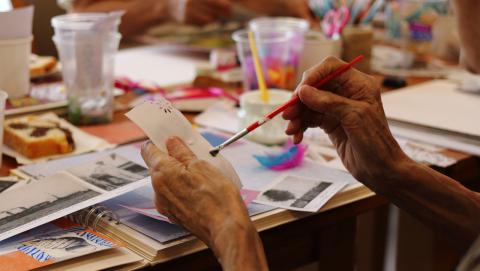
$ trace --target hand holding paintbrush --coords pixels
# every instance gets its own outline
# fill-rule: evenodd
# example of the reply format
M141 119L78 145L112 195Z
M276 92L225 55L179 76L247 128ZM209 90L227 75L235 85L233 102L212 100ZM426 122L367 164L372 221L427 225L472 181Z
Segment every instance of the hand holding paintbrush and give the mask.
M263 118L253 123L221 144L209 151L212 156L216 156L222 149L238 140L269 121L289 107L299 102L299 98L296 94L294 97L268 114ZM360 55L352 60L352 61L335 70L326 76L321 80L313 87L319 88L331 80L335 78L345 72L358 62L363 59L363 55Z

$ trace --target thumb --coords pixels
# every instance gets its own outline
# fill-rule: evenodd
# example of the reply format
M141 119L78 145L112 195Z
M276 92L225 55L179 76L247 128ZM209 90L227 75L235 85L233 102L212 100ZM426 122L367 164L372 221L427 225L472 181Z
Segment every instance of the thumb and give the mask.
M146 164L150 169L155 171L180 165L178 161L171 157L167 154L159 150L151 141L147 141L142 147L141 152L142 157Z
M355 106L355 102L347 98L338 95L331 92L320 90L307 85L303 85L298 92L299 98L305 106L309 108L310 110L325 114L334 116L340 119L346 114L352 111L353 107Z
M186 165L191 161L197 159L196 155L190 150L190 149L180 138L176 137L172 137L167 140L166 144L167 150L168 148L169 155L173 157L179 161L183 164Z

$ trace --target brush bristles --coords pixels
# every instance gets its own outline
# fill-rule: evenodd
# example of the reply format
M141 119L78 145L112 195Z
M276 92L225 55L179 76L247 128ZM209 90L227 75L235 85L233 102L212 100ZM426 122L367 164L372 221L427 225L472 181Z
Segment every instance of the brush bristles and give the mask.
M220 151L220 150L219 148L215 148L209 151L210 155L213 155L211 156L216 157Z

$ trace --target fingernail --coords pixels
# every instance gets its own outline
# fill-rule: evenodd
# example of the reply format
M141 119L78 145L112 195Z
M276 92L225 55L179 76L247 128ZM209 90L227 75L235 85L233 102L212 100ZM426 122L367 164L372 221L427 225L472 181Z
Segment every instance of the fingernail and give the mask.
M167 141L168 142L179 143L183 141L179 138L180 137L175 136L172 136L168 138Z
M150 144L153 144L151 140L147 140L147 141L143 143L142 148L142 149L147 150L149 148Z

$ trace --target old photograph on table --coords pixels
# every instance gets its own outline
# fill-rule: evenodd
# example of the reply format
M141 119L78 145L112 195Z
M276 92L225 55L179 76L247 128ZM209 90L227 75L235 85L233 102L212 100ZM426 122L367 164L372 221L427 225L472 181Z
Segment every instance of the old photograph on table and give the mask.
M315 212L319 210L322 206L338 192L346 186L347 182L332 181L287 175L284 175L271 183L268 187L261 192L254 202L287 209L300 211Z
M0 236L2 236L5 232L22 227L26 224L48 216L55 212L60 211L100 195L98 192L92 190L73 179L64 173L59 173L37 182L33 182L26 186L21 187L11 192L0 195Z
M19 182L16 181L0 180L0 193L5 191L12 187L13 186Z
M149 175L148 169L141 165L135 163L115 153L110 154L88 163L69 169L68 172L81 179L103 190L110 191L114 190L118 188L143 179Z

